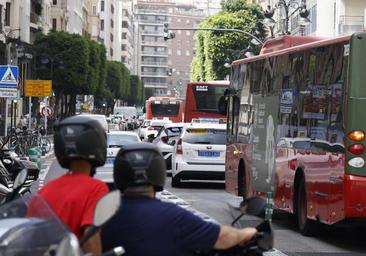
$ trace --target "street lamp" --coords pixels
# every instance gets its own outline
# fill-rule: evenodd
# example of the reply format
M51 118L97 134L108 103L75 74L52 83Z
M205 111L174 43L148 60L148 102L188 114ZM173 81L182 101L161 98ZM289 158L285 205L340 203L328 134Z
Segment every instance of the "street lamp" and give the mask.
M275 10L280 10L280 14L284 11L285 16L283 20L284 20L284 29L281 30L282 34L291 34L289 30L289 21L292 16L298 11L300 16L299 21L300 26L305 26L310 24L312 22L308 19L309 13L308 9L307 11L305 0L302 0L300 4L297 0L278 0L273 9L269 4L267 8L264 13L265 17L262 22L265 26L269 27L271 31L271 35L273 38L273 28L277 22L273 18ZM290 13L292 7L294 10Z

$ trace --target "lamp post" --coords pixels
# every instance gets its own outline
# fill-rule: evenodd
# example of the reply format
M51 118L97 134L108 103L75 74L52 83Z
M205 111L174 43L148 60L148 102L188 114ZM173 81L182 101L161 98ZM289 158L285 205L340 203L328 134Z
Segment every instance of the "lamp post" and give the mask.
M277 23L273 18L275 10L279 10L280 14L284 13L285 17L281 19L284 23L284 27L282 27L281 35L288 35L292 33L289 30L289 23L290 19L295 13L299 11L299 17L300 15L299 22L300 26L305 26L310 24L312 22L308 18L309 14L309 10L307 10L305 0L301 0L301 2L294 0L279 0L274 6L268 5L264 13L265 18L263 19L262 23L266 26L271 30L271 37L274 37L273 31L276 23Z

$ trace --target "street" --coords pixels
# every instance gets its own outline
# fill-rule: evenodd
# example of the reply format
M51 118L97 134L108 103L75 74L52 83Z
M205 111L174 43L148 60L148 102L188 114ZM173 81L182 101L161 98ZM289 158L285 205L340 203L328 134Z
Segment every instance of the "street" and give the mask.
M283 212L275 211L273 217L273 226L275 230L275 251L266 253L266 255L310 256L322 256L339 255L350 256L365 255L366 251L366 245L361 238L365 229L354 225L353 227L322 227L322 233L317 237L306 237L299 234L296 227L295 218L291 215ZM166 190L170 192L167 198L172 202L178 202L185 207L189 205L194 209L207 215L216 221L222 224L229 224L240 214L238 207L242 199L225 192L224 183L216 182L184 182L181 188L172 188L170 185L171 179L169 176L166 181ZM67 172L60 167L54 158L46 160L45 169L47 172L39 183L43 184ZM238 224L240 227L257 226L262 220L262 218L247 215L242 218ZM181 203L182 198L187 204Z

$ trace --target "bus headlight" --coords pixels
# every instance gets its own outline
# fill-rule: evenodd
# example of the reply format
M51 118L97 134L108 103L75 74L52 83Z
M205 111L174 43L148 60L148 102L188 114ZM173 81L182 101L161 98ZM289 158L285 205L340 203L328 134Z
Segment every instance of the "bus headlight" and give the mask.
M363 158L359 157L354 157L356 158L353 158L348 161L348 165L352 167L359 168L363 167L365 164L365 162Z

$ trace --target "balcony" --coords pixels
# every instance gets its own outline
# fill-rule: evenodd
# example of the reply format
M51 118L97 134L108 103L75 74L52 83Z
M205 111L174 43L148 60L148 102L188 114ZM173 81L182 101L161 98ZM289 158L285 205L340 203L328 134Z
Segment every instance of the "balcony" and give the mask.
M140 14L148 14L155 15L168 14L168 9L137 9L137 15Z
M145 30L140 32L142 33L140 34L147 35L152 35L159 36L163 37L163 32L159 31L149 31Z
M143 51L142 50L141 55L152 56L166 56L167 58L168 54L167 52L156 52L152 51L154 52L148 51Z
M167 62L155 61L143 61L142 60L141 65L148 66L158 66L167 67L168 65L168 63Z
M167 42L165 41L150 41L142 40L141 43L142 45L157 46L167 46Z
M144 82L144 87L147 88L159 88L166 89L168 88L168 84L167 83L151 82Z
M38 27L38 23L40 19L40 16L35 12L30 12L30 22L37 25Z
M154 77L168 77L168 74L165 72L145 72L147 71L143 72L145 71L141 72L141 76Z
M339 31L338 31L340 35L344 35L351 34L355 32L359 32L365 30L365 20L364 16L340 16L339 23Z
M139 20L139 24L163 24L169 22L166 20L161 20L151 19L147 19L140 17Z

